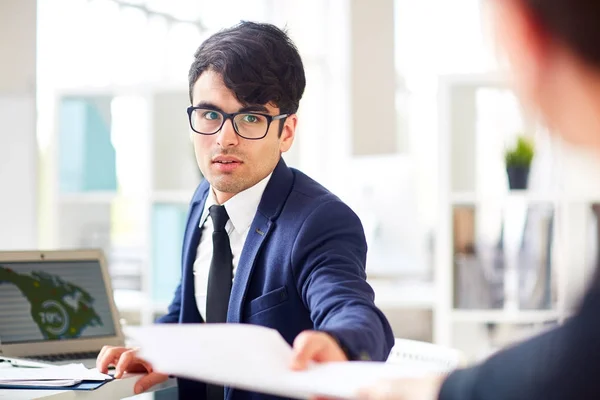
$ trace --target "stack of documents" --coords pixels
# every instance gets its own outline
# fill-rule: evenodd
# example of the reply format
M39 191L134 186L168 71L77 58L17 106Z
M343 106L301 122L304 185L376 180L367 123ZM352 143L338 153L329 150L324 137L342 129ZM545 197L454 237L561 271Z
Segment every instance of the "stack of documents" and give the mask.
M81 364L69 364L69 365L46 367L47 368L3 368L0 377L0 388L23 388L42 389L46 388L51 389L65 388L74 389L94 389L107 381L112 380L111 376L101 373L96 369L87 369Z
M290 366L294 351L276 330L248 324L189 324L177 325L165 324L128 329L126 333L140 348L140 356L151 363L155 371L186 378L247 390L291 398L329 397L343 399L355 398L359 389L375 383L381 379L415 377L436 371L378 362L334 362L312 365L305 371L291 371Z

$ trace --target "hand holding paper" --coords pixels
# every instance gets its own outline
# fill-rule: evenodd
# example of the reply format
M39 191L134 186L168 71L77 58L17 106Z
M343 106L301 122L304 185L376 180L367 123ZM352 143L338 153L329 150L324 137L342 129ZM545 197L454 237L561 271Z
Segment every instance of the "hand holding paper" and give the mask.
M140 357L151 363L156 371L163 373L247 390L300 399L315 397L356 398L360 389L383 379L424 376L425 371L377 362L330 362L309 365L306 370L296 371L291 370L294 351L276 330L254 325L238 324L196 324L170 325L166 324L129 329L128 333L140 347Z
M434 375L421 378L405 379L396 379L380 381L373 385L364 388L359 391L359 396L361 400L437 400L443 383L445 379L446 375Z
M291 368L295 370L302 370L308 367L311 361L320 362L347 361L347 357L334 338L330 335L324 332L314 331L304 331L297 336L293 344L293 350L294 350Z
M154 372L151 364L137 356L137 349L133 349L122 347L104 346L98 356L97 363L97 369L103 373L107 373L109 365L115 365L115 378L122 378L125 372L134 373L147 373L138 380L134 388L134 393L138 394L147 390L151 387L167 380L169 376Z

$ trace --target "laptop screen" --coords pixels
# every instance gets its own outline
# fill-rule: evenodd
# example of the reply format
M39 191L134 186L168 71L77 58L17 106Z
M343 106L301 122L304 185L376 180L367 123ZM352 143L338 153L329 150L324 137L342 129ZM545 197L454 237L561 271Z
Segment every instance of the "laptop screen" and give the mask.
M0 342L4 344L101 337L112 336L116 334L106 289L99 261L79 261L8 262L0 262Z

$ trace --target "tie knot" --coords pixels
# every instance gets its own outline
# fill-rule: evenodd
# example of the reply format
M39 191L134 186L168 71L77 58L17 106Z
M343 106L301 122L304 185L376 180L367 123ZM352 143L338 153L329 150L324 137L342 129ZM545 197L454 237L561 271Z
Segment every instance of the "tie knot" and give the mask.
M224 230L226 224L229 219L229 217L225 208L223 205L212 205L209 209L209 214L212 220L214 229L215 232Z

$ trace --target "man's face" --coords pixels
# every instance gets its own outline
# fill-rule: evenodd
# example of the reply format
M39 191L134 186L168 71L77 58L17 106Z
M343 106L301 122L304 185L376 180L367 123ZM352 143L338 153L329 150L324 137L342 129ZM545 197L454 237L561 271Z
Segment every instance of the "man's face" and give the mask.
M279 161L281 153L286 152L291 146L293 141L297 119L296 115L291 115L285 120L282 136L278 137L279 128L281 121L273 121L269 127L267 134L264 138L257 140L251 140L243 138L236 134L231 119L226 120L221 130L213 135L203 135L192 131L195 153L199 168L214 190L218 201L222 204L236 194L254 185L271 173ZM193 105L228 113L233 113L248 108L237 100L233 92L224 85L221 75L209 70L199 76L193 88ZM251 111L269 114L273 116L280 114L280 110L270 104L253 106Z

